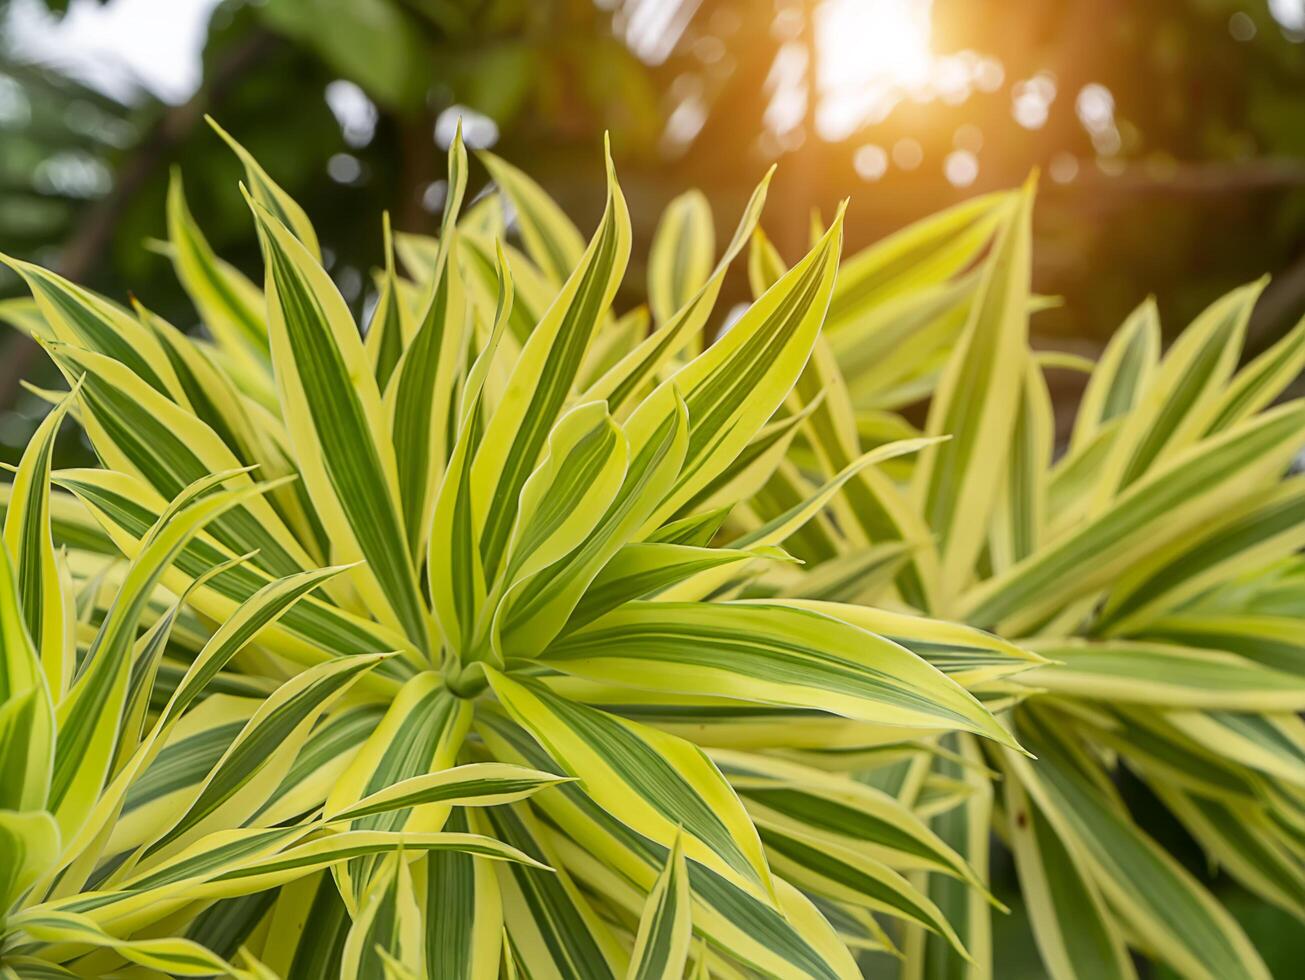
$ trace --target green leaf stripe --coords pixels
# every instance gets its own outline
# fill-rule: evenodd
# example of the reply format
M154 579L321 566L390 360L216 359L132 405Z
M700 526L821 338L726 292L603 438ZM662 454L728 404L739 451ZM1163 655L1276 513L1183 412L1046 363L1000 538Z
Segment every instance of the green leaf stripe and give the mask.
M463 342L461 333L464 310L460 294L460 282L455 274L456 250L450 248L435 271L434 289L417 330L400 363L395 381L392 433L403 517L411 551L416 554L422 542L425 515L432 496L432 463L440 473L448 460L431 456L448 452L456 432L457 418L452 399L453 375Z
M244 721L235 721L203 730L164 747L142 775L136 779L128 790L121 811L124 816L136 809L201 781L225 753L244 726Z
M972 593L964 619L986 629L1042 599L1052 588L1086 590L1100 575L1113 573L1109 562L1128 549L1135 548L1143 531L1195 499L1208 498L1218 486L1241 477L1247 467L1286 446L1296 444L1305 428L1305 403L1286 404L1202 444L1170 465L1135 483L1104 512L1058 544L1045 548Z
M236 613L222 624L202 649L170 703L165 716L169 719L178 717L227 663L268 625L274 622L303 597L344 569L336 567L299 573L267 584L240 606Z
M960 859L939 846L931 846L926 838L903 829L897 821L846 801L798 788L770 787L762 785L740 784L738 788L741 795L799 823L850 841L867 842L938 868L950 874L965 877L968 873ZM722 766L728 773L732 768L726 763Z
M758 553L736 549L721 549L662 543L631 543L622 548L597 577L586 591L567 622L566 633L574 632L630 601L649 597L697 574L724 565L757 558Z
M330 822L354 819L424 804L453 801L461 806L496 805L513 801L561 781L556 775L495 763L472 763L467 765L401 780L374 793L338 812L327 814L326 819Z
M445 738L450 727L456 724L461 711L460 702L444 687L433 687L422 695L402 719L387 748L365 785L363 796L368 797L404 780L428 773L437 749ZM390 831L402 828L410 812L410 806L359 816L352 829Z
M1267 970L1236 924L1173 859L1120 814L1083 773L1062 742L1043 721L1021 711L1020 732L1039 759L1036 765L1016 760L1021 779L1061 836L1071 838L1088 863L1107 897L1127 915L1157 953L1189 976L1225 980L1268 977Z
M1109 604L1094 628L1099 632L1107 631L1112 623L1117 623L1142 610L1148 609L1182 587L1185 583L1212 568L1279 536L1299 530L1296 537L1305 537L1305 481L1294 481L1296 485L1276 488L1274 494L1262 506L1251 509L1229 522L1222 522L1212 533L1194 534L1192 543L1139 583L1134 584L1121 601Z
M631 956L631 966L627 980L683 980L691 936L690 894L686 863L681 844L678 838L668 857L666 865L648 897Z
M700 929L747 962L747 951L730 940L743 937L789 967L790 976L830 980L843 980L778 910L696 861L688 861L687 866L695 908L695 929ZM561 797L585 819L585 827L566 826L573 839L585 839L590 832L610 839L615 847L639 860L653 875L665 865L671 850L634 831L601 808L575 783L565 783L539 799L541 808L554 817L549 798ZM525 731L503 718L485 712L477 722L492 739L506 746L522 763L541 770L562 773L562 769ZM697 908L706 908L714 912L710 919L699 915Z
M27 282L38 302L53 308L60 323L65 324L81 345L90 350L108 356L126 366L143 381L162 395L171 398L173 394L146 357L132 345L129 334L110 318L110 312L130 323L134 323L126 313L110 306L108 302L40 267L11 261L12 265Z
M1297 377L1305 363L1305 317L1288 334L1239 373L1222 397L1219 410L1207 431L1207 435L1220 432L1268 404L1289 384Z
M921 270L939 262L941 271L958 272L968 264L970 255L979 248L991 233L995 213L1008 198L1004 194L983 196L933 216L847 261L830 307L830 320L838 325L871 299L882 302L908 286L921 275ZM976 233L983 231L982 235L970 244Z
M335 713L318 724L275 791L250 820L255 821L276 802L287 795L324 766L356 749L376 727L385 711L382 705L366 704Z
M51 353L70 375L82 379L79 397L86 411L100 424L116 449L123 453L150 486L165 499L172 499L188 485L208 475L212 468L195 453L161 406L147 406L100 374L100 363L70 347L56 346ZM242 506L216 519L207 530L234 554L257 552L252 561L270 574L280 576L304 569L256 515Z
M599 679L622 680L642 671L648 675L639 685L686 693L711 693L767 703L819 708L868 721L885 721L885 708L897 709L902 723L925 721L978 731L1001 741L1009 738L966 692L894 643L825 615L763 602L713 603L633 602L558 641L546 652L547 663L565 671ZM668 669L676 666L694 668L689 673Z
M1127 488L1147 471L1210 388L1221 383L1233 367L1251 307L1263 283L1240 289L1223 298L1203 314L1202 319L1211 318L1215 322L1200 332L1195 324L1188 335L1199 342L1199 347L1180 364L1183 369L1155 416L1149 420L1141 439L1133 449L1120 479L1119 488Z
M276 756L275 749L303 722L328 701L340 693L362 673L374 666L378 658L373 656L331 662L305 672L284 686L292 689L284 699L271 699L246 725L210 777L196 800L170 830L146 851L147 856L160 850L179 838L230 799Z
M314 597L310 597L286 610L278 624L312 645L339 655L357 655L393 649L396 637L389 637L375 624L348 614ZM56 473L53 480L93 506L130 537L140 541L157 519L158 513L138 500L82 477L76 472ZM208 587L233 603L243 604L272 580L246 563L229 568L208 581ZM175 560L175 567L191 579L197 578L213 567L229 560L233 552L222 550L202 538L190 540ZM391 661L379 668L384 673L393 673L398 664Z
M500 472L494 495L488 506L480 541L481 556L488 578L496 572L507 544L521 489L535 466L578 372L610 288L611 279L620 259L617 210L610 200L596 237L592 258L581 267L573 298L565 310L522 414ZM532 351L528 345L513 379L530 364L526 355Z
M59 706L59 730L49 795L49 806L57 814L79 776L88 789L93 781L97 792L115 748L137 626L155 585L187 540L218 513L261 491L258 487L216 493L195 501L190 495L203 493L226 477L219 475L197 483L162 516L147 537L147 545L134 563L82 664L72 690ZM73 813L82 814L89 808L90 797L72 801Z
M6 509L3 546L8 548L15 563L16 586L24 622L32 645L38 654L51 644L52 638L45 635L49 605L53 599L56 609L61 607L60 597L46 595L53 545L50 525L49 482L54 443L73 396L69 396L54 407L38 427L23 453L13 486L27 491L24 498L13 502L22 521L9 521L10 509ZM46 676L53 687L58 685L58 677ZM52 691L56 698L63 692Z
M506 868L522 895L538 929L543 934L554 964L568 969L566 976L582 980L616 980L604 954L562 883L559 876L520 864L513 864ZM515 807L495 807L486 811L486 821L496 837L521 851L540 864L547 864L548 858L540 843Z
M223 324L206 323L207 328L222 340L222 326L229 324L235 326L240 339L265 359L270 356L266 323L257 309L252 309L231 285L228 271L221 268L217 257L195 222L188 208L179 171L174 169L170 179L167 198L168 238L176 253L174 260L178 276L189 293L195 298L203 316L205 303L197 300L216 301L217 307L209 316L222 316Z
M407 538L392 499L373 437L345 361L330 331L327 316L313 290L267 224L268 217L254 209L265 229L266 261L282 313L290 349L320 447L320 459L355 539L407 636L420 647L426 646L426 616L408 554Z
M425 952L427 968L431 977L446 977L450 980L478 980L472 972L474 956L473 918L478 907L477 894L478 886L474 858L467 854L451 850L431 853L427 859L426 920ZM470 830L465 811L455 808L445 823L449 832L466 833Z
M597 751L626 784L669 822L680 825L708 846L745 879L756 880L757 872L724 822L674 766L629 728L601 711L557 697L537 684L530 690L550 713Z
M733 430L727 423L758 388L762 379L780 359L781 354L798 333L815 303L826 275L825 263L829 250L835 248L836 239L826 239L822 247L773 311L727 362L684 395L691 423L689 446L677 488L687 485L691 481L707 483L714 474L701 474L701 468L715 455L710 451Z

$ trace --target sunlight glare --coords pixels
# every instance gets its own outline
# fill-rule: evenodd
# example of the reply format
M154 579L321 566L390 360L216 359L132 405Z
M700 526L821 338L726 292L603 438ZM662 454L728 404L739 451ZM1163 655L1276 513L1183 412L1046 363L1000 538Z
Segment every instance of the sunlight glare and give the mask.
M881 120L903 96L927 89L934 78L937 65L930 47L930 0L825 0L816 12L817 83L821 95L816 124L821 136L828 140L842 140L863 124Z
M0 49L21 53L21 61L50 65L121 101L136 101L142 89L173 105L185 102L198 87L202 76L202 56L209 19L220 0L119 0L106 6L93 0L74 0L62 17L54 16L40 0L16 0L8 4L0 3Z

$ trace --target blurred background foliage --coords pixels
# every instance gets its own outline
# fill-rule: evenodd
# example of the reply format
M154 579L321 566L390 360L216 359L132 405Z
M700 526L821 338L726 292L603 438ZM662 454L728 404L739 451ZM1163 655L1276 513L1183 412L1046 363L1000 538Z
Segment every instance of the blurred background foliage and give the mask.
M638 302L638 264L662 205L686 185L701 186L728 223L769 161L781 161L768 229L790 259L804 247L811 209L828 214L842 197L852 197L848 250L969 194L1019 183L1033 167L1041 169L1036 287L1066 301L1037 319L1038 334L1090 354L1133 305L1153 291L1172 329L1225 289L1269 271L1275 276L1252 330L1251 351L1261 348L1300 312L1305 296L1305 0L627 0L0 0L0 242L8 252L40 258L97 287L130 282L146 302L179 319L187 316L165 263L140 245L161 233L167 170L181 166L201 224L222 255L247 268L256 260L252 229L235 190L236 167L200 119L208 110L245 143L320 222L342 290L360 305L381 248L377 212L388 207L400 229L430 230L440 213L442 152L459 114L468 116L468 140L527 166L582 224L596 216L600 133L610 130L636 225L636 262L626 302ZM113 39L122 34L137 53L114 66ZM88 48L82 41L99 28L108 36ZM175 68L188 53L203 63ZM0 296L18 289L6 276Z
M790 261L806 247L812 211L829 215L848 196L847 254L908 222L975 193L1019 184L1035 167L1040 172L1034 288L1064 301L1033 321L1039 344L1091 355L1133 306L1153 292L1171 335L1216 295L1267 272L1273 276L1251 325L1247 356L1269 345L1305 311L1305 0L549 0L0 0L0 250L44 263L121 301L128 289L179 325L195 320L153 242L164 235L164 194L172 167L183 172L192 211L219 253L253 275L259 271L254 229L236 188L238 164L202 121L209 112L249 148L314 218L336 283L359 311L374 299L370 273L382 260L379 212L387 208L401 230L432 231L443 204L443 153L461 116L469 146L489 148L529 170L587 230L601 209L601 137L608 130L633 218L636 249L621 305L639 304L647 246L663 205L688 186L701 186L726 228L771 160L780 162L765 225ZM45 407L18 382L54 383L50 370L22 337L0 332L0 460L13 462ZM1293 922L1234 893L1229 899L1283 977L1305 960L1305 938ZM1018 914L998 924L998 976L1035 977L1038 969ZM1073 404L1075 379L1055 377L1057 401ZM17 279L0 269L0 299L21 293ZM61 463L85 458L85 448L63 439ZM726 287L742 300L747 290L740 274ZM482 189L487 175L477 163L470 190Z

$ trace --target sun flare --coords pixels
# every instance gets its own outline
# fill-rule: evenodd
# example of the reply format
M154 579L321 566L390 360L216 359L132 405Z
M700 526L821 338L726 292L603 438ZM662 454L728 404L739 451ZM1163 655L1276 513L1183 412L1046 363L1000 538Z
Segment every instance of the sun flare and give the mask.
M935 70L935 59L931 49L930 4L927 0L825 0L815 12L815 31L818 88L820 95L817 123L823 137L840 139L858 126L885 114L900 97L928 86Z

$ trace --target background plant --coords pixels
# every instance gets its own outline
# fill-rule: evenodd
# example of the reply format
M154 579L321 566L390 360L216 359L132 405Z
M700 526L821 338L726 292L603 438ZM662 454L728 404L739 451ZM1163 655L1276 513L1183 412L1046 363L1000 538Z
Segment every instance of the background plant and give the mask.
M217 113L315 218L330 268L356 312L366 301L367 270L383 261L372 215L387 207L401 230L430 232L437 226L441 170L458 105L486 115L497 127L496 153L519 162L586 228L602 208L590 189L603 170L591 147L608 127L632 210L634 270L641 270L659 211L686 185L706 190L721 223L730 223L770 161L782 160L776 187L792 216L767 227L790 262L803 252L806 210L853 196L848 246L855 249L964 196L1018 183L1033 165L1047 170L1035 228L1038 287L1069 300L1037 321L1038 333L1074 350L1097 353L1114 325L1148 290L1157 293L1166 324L1183 324L1220 293L1266 269L1276 277L1247 337L1249 353L1259 353L1296 321L1304 294L1299 90L1305 68L1298 0L1172 0L1158 4L1004 0L999 12L968 0L669 0L649 6L638 0L273 0L174 0L149 19L154 0L0 0L0 123L7 151L0 160L0 247L116 297L126 281L174 324L191 327L189 306L162 259L139 245L159 236L170 165L182 165L190 182L213 190L194 199L195 214L219 253L251 275L258 267L257 240L236 193L229 159L212 153L200 112ZM865 10L876 35L918 12L934 62L922 96L868 100L884 108L834 134L818 127L810 74L791 71L807 55L830 67L837 58L814 48L812 26L823 7ZM70 30L101 12L130 37L163 34L167 56L141 58L151 77L188 46L165 28L187 10L205 23L190 65L195 82L156 93L121 71L113 87L87 83L74 35L122 36L109 28ZM24 372L7 352L0 363L0 456L14 463L40 415L17 384L44 363L32 355ZM920 66L918 49L887 45L887 54L861 63ZM978 165L973 184L954 187L944 169L952 156ZM918 167L898 167L891 152L899 142L922 151ZM349 91L357 113L337 119L328 92ZM1097 95L1093 130L1077 112L1084 89ZM0 273L0 295L22 294L18 277ZM641 274L628 279L624 303L640 301ZM782 73L789 112L771 110ZM1069 378L1055 400L1069 405L1077 393ZM129 31L129 9L144 11L142 31ZM805 91L807 112L794 116L792 97ZM723 296L732 305L744 289L730 281ZM70 440L57 451L71 463L78 443ZM473 163L473 193L486 178ZM43 14L72 8L67 21ZM982 63L984 88L972 83Z
M989 864L988 824L1012 852L1045 970L1054 977L1136 976L1130 948L1193 978L1269 975L1238 925L1170 852L1135 823L1128 804L1153 793L1214 865L1255 894L1301 919L1305 874L1301 836L1305 690L1300 548L1305 541L1305 484L1289 470L1305 442L1305 402L1275 403L1305 365L1305 322L1238 371L1246 325L1265 281L1230 292L1198 317L1162 355L1157 306L1148 300L1121 327L1097 364L1029 349L1028 317L1045 303L1029 289L1031 190L970 202L906 230L843 264L827 327L791 407L811 414L784 462L750 507L764 521L792 495L879 440L920 435L899 411L928 398L923 433L954 437L893 464L896 473L868 472L843 487L829 509L785 544L807 564L777 569L744 593L803 597L810 609L834 599L921 611L991 630L1055 662L1020 676L970 685L980 695L1014 698L1008 719L1037 762L954 735L908 743L904 754L878 745L831 745L802 755L809 767L853 774L931 813L933 828L980 869ZM993 925L986 905L936 876L927 887L972 950L988 948ZM906 977L951 971L989 976L992 962L963 963L946 947L918 933L907 937ZM1067 446L1058 450L1047 373L1089 373ZM783 268L774 248L757 236L749 265L757 289ZM970 796L943 809L930 785L961 780ZM943 670L970 671L960 658Z
M5 957L12 968L101 973L126 960L157 972L491 977L518 968L546 977L758 972L779 977L857 976L852 950L889 945L874 912L922 924L968 957L942 910L899 872L930 868L984 894L982 877L902 802L849 778L797 771L783 756L839 739L882 741L900 728L975 733L1019 749L966 683L1025 670L1042 659L984 633L922 618L882 620L859 606L728 600L731 568L791 561L779 547L857 474L932 443L915 438L873 448L770 520L740 534L720 529L731 507L766 479L809 412L776 415L808 362L835 285L842 217L713 344L697 352L725 270L747 244L766 197L763 181L715 266L699 196L687 195L667 215L652 271L653 318L609 309L629 252L629 220L609 159L606 210L589 244L532 181L497 158L486 161L514 210L525 252L505 244L502 199L489 196L460 213L467 160L459 139L449 155L450 202L439 239L399 238L406 280L389 260L363 336L320 263L307 216L229 136L240 159L267 266L263 291L215 256L189 215L179 178L170 191L168 252L209 333L190 338L138 303L130 311L31 264L10 260L34 296L8 310L47 351L72 386L29 447L7 496L5 542L15 569L7 596L6 760L31 774L6 814L8 863L24 872L8 885ZM50 472L50 448L64 412L78 419L104 467ZM831 813L856 827L833 852L838 888L809 880L810 853ZM980 674L947 674L934 663L939 650L983 664Z
M439 221L444 159L459 104L489 115L497 127L496 153L523 162L582 228L592 228L603 206L597 136L608 125L631 213L632 259L616 304L627 311L646 298L644 269L661 208L685 185L702 187L718 224L731 225L770 160L783 161L771 191L786 213L768 215L767 232L790 262L804 254L809 205L831 216L840 197L854 196L844 231L848 251L970 193L1012 185L1038 164L1044 172L1033 228L1034 285L1066 300L1031 319L1032 343L1097 355L1111 330L1148 291L1155 291L1165 344L1211 300L1265 269L1275 274L1245 331L1241 361L1257 357L1287 330L1302 311L1299 82L1305 63L1297 0L1177 0L1158 4L1001 2L999 18L984 4L921 0L852 0L879 27L907 9L927 12L931 76L919 98L898 96L844 138L821 129L812 71L773 79L778 62L828 65L811 28L819 12L840 0L684 0L669 23L625 16L636 9L671 11L678 2L367 0L276 0L270 4L174 0L160 11L212 10L202 57L193 55L196 88L161 97L133 83L105 91L81 74L61 31L37 14L44 0L0 1L0 248L126 302L127 286L170 322L193 331L198 318L156 242L168 237L164 214L171 164L183 167L195 216L215 250L249 276L262 277L257 234L236 186L234 157L216 152L200 112L214 110L314 217L325 265L362 323L378 293L367 269L385 262L375 214L388 206L398 230L432 230ZM1162 803L1125 766L1115 772L1133 818L1234 912L1274 971L1287 972L1305 955L1305 930L1212 865ZM48 407L17 380L59 388L57 367L24 337L8 333L0 359L0 461L16 463ZM1015 914L994 917L994 971L1004 977L1041 976L1007 850L992 851L992 887ZM1067 444L1086 372L1053 370L1047 372L1059 445ZM710 333L747 294L744 276L731 273L722 285ZM88 441L73 434L57 440L54 463L66 467L94 459ZM981 62L1001 69L993 88L941 89ZM945 166L969 154L978 168L973 185L955 187ZM785 114L782 139L768 108L804 93L806 114ZM664 63L642 61L650 33L675 39ZM904 385L895 395L901 414L923 428L925 415ZM27 295L21 278L0 266L0 294ZM878 66L854 31L840 31L863 65ZM98 10L98 0L47 0L49 9ZM484 188L488 169L471 160L468 196ZM894 147L921 148L918 167L898 166ZM150 0L105 0L104 12L154 6ZM56 493L54 508L63 533L91 534L62 520L66 501ZM919 63L918 50L897 45L887 61ZM369 19L340 32L341 18L355 12ZM340 114L339 91L351 95L354 114ZM166 15L148 24L150 37L164 33ZM862 413L862 439L879 440ZM396 98L395 77L416 83Z

